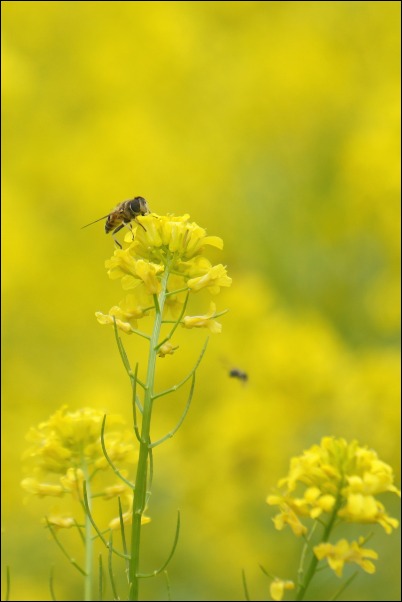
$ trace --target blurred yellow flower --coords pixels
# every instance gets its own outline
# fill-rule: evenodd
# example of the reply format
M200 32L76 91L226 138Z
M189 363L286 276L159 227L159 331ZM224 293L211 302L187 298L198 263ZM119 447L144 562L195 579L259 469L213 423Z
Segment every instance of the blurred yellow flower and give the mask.
M295 535L299 536L303 535L307 533L307 529L302 523L294 511L289 507L281 506L282 512L274 517L273 521L276 529L281 530L287 525L289 525ZM269 504L276 503L272 501L272 497L270 495L267 500Z
M375 499L374 496L359 494L351 494L346 497L346 502L343 508L338 511L338 516L349 522L374 523L380 524L388 534L389 534L400 525L397 519L388 516L382 503Z
M277 578L275 578L270 585L270 594L272 599L276 601L282 601L285 591L286 590L291 590L295 588L295 584L292 581L288 580L285 581Z
M314 547L314 553L319 560L326 558L330 567L338 577L342 577L343 569L345 563L354 563L359 565L366 572L371 574L375 572L375 564L367 559L378 559L378 554L373 550L361 547L365 539L360 537L358 541L353 541L349 543L346 539L339 540L335 545L328 543L321 543Z
M36 495L40 497L50 496L61 497L65 492L64 488L60 485L51 484L47 483L41 483L35 478L24 478L21 482L21 487L26 491L31 494Z
M185 316L182 321L182 326L189 329L194 328L207 328L212 333L220 333L222 329L222 325L220 323L213 319L216 314L216 305L212 302L211 302L209 310L207 314L198 316Z
M50 524L54 528L58 529L65 528L70 528L76 526L76 520L70 516L65 516L51 515L43 519L42 523L46 525Z
M101 443L101 426L104 415L103 411L86 408L71 412L64 406L36 428L31 428L27 436L32 445L24 454L23 459L26 471L30 471L32 476L28 476L22 480L21 485L28 493L41 497L71 495L81 501L83 497L83 482L100 469L105 470L109 465L103 453ZM104 438L109 457L115 463L133 463L135 459L135 447L131 432L125 430L106 432ZM109 423L123 425L122 419L117 416L109 416ZM50 475L58 475L56 482L49 482Z
M60 477L60 481L65 491L74 494L77 499L79 500L83 499L83 492L84 474L82 468L68 468L66 474Z
M173 355L176 349L177 351L178 347L179 346L172 346L169 342L165 343L159 348L158 353L159 357L164 357L169 354Z
M296 535L301 535L305 532L298 518L307 516L316 519L323 514L331 515L335 510L338 518L351 522L370 523L379 523L388 533L398 526L398 521L388 516L383 505L375 499L374 494L385 492L399 493L393 482L392 469L379 459L375 452L359 445L355 440L349 444L342 438L324 437L319 445L314 445L300 456L292 458L288 476L278 482L280 493L268 496L267 504L280 506L280 514L274 518L276 529L282 529L287 523Z
M112 530L120 530L120 516L113 518L109 523L108 527ZM123 523L124 524L130 525L132 521L132 512L131 508L126 512L122 513ZM142 525L147 524L151 522L151 518L146 516L142 516L141 519L141 523Z
M128 486L122 483L121 483L106 487L105 487L103 491L103 499L108 500L120 496L120 497L129 495L130 499L131 497L132 490L128 488Z
M105 460L100 441L101 426L104 415L103 411L87 408L71 412L66 405L50 417L48 421L42 423L36 428L31 428L27 436L28 441L34 444L24 453L24 460L33 462L42 472L59 473L68 473L69 469L80 469L84 462L87 467L103 465ZM105 441L110 457L114 457L119 449L119 459L133 461L134 447L132 443L125 446L125 454L121 454L123 434L108 431L105 435ZM109 416L108 424L122 423L122 419L117 416Z

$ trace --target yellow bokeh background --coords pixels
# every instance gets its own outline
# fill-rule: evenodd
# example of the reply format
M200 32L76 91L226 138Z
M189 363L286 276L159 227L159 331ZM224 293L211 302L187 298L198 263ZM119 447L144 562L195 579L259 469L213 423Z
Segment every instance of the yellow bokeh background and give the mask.
M143 568L147 572L164 562L173 538L177 508L182 514L182 535L169 571L173 600L242 600L241 569L245 570L252 599L267 600L269 583L258 565L283 578L294 578L302 544L290 532L275 532L271 519L276 511L265 503L266 496L286 472L290 458L327 435L343 436L374 448L399 476L400 177L399 2L2 2L3 178L2 201L3 291L3 559L11 568L11 600L48 600L49 568L54 564L57 599L82 599L82 579L63 557L40 524L45 501L25 500L20 485L25 432L67 403L73 410L87 405L122 414L130 422L130 388L110 330L97 324L94 311L106 311L123 297L118 283L108 280L103 262L113 253L113 240L104 234L102 222L82 231L83 225L109 212L118 202L141 194L157 214L188 214L210 234L224 238L224 250L211 253L212 261L225 263L234 284L217 298L218 311L227 307L222 334L213 336L198 374L193 404L182 428L174 438L156 450L154 487L144 539ZM369 546L380 552L375 576L361 574L344 596L351 600L399 600L399 533L388 536L376 529ZM158 387L165 388L177 382L189 371L204 341L204 332L178 330L176 355L158 360ZM184 402L185 392L170 399L161 397L155 409L155 437L173 427ZM340 584L324 570L310 594L313 600L331 596ZM162 577L142 583L142 599L168 599ZM145 346L135 337L124 337L129 358L145 367ZM234 366L249 373L246 385L227 375ZM65 540L78 557L82 549L69 532ZM392 516L400 516L397 503L383 498Z

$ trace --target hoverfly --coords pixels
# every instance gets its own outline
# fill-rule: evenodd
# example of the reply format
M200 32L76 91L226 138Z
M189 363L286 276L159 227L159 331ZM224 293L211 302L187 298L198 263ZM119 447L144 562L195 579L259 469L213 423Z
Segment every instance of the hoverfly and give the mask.
M108 214L82 227L85 228L106 218L105 229L106 234L112 231L113 238L118 247L122 249L122 246L114 235L118 233L125 225L131 229L131 221L135 221L138 216L150 214L150 211L147 202L143 197L136 197L133 199L121 202ZM145 228L139 221L137 223L145 230Z

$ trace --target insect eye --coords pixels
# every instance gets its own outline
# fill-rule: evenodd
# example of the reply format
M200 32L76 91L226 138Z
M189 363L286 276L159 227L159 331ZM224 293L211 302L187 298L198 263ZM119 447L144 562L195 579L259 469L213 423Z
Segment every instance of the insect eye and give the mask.
M130 201L129 200L129 204L130 210L134 213L139 213L140 211L140 206L139 197L137 197Z

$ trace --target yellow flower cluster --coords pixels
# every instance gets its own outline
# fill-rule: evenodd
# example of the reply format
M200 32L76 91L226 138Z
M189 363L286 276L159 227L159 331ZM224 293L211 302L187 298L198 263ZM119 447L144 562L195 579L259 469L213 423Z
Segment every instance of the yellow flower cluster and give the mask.
M41 423L35 428L31 428L26 438L32 444L23 457L26 471L29 475L22 480L21 485L26 492L39 497L59 497L70 495L80 503L83 499L83 485L85 478L88 482L95 474L108 469L112 472L102 450L101 441L101 428L104 412L89 408L83 408L76 411L68 411L67 406L63 406L46 421ZM127 430L118 430L105 433L104 439L109 458L120 468L121 464L132 464L136 460L134 441L131 433ZM130 507L133 491L119 480L115 485L98 484L97 495L101 493L104 499L111 499L120 496L125 507ZM53 515L46 520L57 528L74 526L77 522L71 517ZM122 426L124 421L118 416L110 416L107 423Z
M393 482L393 473L391 467L380 460L375 451L359 446L356 440L348 444L343 438L324 437L319 445L314 445L300 456L292 459L288 476L278 482L280 493L268 496L266 503L279 506L280 512L274 519L275 527L280 530L286 525L290 526L296 536L306 534L307 528L301 520L308 517L315 519L327 515L332 516L335 511L337 520L359 523L378 523L389 533L398 526L398 521L388 515L383 505L375 496L385 492L399 493Z
M231 286L231 280L223 264L213 265L203 254L208 247L223 248L223 242L219 237L206 235L206 231L195 223L189 221L189 215L179 216L158 216L151 214L141 218L141 227L135 226L135 240L129 233L125 239L128 245L125 249L117 249L111 259L106 261L109 277L113 279L120 279L123 290L131 292L116 306L112 307L107 315L97 311L96 316L100 324L116 324L118 328L127 333L132 333L137 327L139 319L147 315L155 306L154 295L159 295L162 289L162 278L166 283L165 309L176 319L180 316L188 292L196 292L204 289L214 295L219 294L221 287ZM199 327L207 328L212 332L220 332L222 326L214 320L216 313L215 305L205 316L186 316L181 324L186 328Z
M371 574L375 572L375 565L369 559L377 559L378 555L374 550L362 548L362 544L366 541L362 537L357 541L353 541L349 543L346 539L339 540L335 545L325 542L321 543L314 547L314 552L318 560L327 559L329 565L338 577L342 577L343 569L345 563L354 563L360 566L366 572Z

